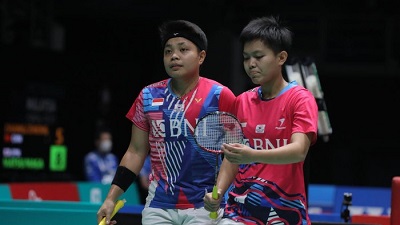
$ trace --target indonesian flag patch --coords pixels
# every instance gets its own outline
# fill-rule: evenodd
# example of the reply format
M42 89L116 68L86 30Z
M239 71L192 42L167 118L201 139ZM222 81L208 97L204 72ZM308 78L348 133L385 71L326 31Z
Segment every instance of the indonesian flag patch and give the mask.
M164 99L165 98L155 98L152 100L152 104L150 105L155 106L159 106L163 105Z

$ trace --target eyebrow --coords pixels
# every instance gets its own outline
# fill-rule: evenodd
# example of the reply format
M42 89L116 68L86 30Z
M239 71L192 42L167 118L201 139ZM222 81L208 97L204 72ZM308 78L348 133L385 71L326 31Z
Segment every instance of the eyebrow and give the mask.
M186 44L187 41L183 41L176 44L179 46L183 46L182 45ZM170 47L173 45L169 44L166 44L165 47Z
M247 52L243 51L242 54L250 55L262 53L264 52L260 50L255 50L257 51Z

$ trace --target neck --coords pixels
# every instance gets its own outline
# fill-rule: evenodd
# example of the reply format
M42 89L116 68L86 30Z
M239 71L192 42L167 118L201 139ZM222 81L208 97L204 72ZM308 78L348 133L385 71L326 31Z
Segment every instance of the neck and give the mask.
M286 87L288 83L284 80L283 79L276 83L270 86L261 86L261 98L264 99L271 99L277 97L278 94Z
M185 95L191 91L197 84L200 78L201 77L197 76L186 80L180 80L172 79L171 82L171 88L174 93L179 97L181 97Z

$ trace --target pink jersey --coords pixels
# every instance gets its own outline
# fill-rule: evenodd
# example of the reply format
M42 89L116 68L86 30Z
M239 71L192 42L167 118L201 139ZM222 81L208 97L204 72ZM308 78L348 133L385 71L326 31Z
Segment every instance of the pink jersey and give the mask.
M246 224L278 224L280 220L284 224L311 224L307 212L306 194L303 170L303 162L290 164L276 165L257 163L241 165L235 180L233 189L230 193L224 217L228 217ZM258 87L243 93L237 97L235 107L237 111L236 115L242 124L245 137L246 144L257 150L265 149L271 151L290 142L291 135L296 132L313 134L312 142L315 143L317 134L318 108L314 97L308 90L292 82L275 98L263 101L260 97L260 88Z
M153 84L142 89L126 116L139 128L149 133L150 152L152 173L149 179L158 182L155 190L149 189L151 198L150 207L169 209L199 208L204 205L203 199L206 190L211 193L214 183L216 160L222 161L214 154L200 149L194 140L193 131L198 119L207 113L215 111L226 111L231 112L235 97L231 90L215 81L201 77L195 88L185 95L179 98L170 89L170 78Z

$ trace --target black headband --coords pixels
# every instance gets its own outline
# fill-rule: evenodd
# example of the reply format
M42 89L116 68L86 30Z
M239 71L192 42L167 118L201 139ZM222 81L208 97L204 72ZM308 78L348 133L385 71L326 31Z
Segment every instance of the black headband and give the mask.
M185 38L189 40L195 44L200 50L206 50L206 48L204 42L197 36L189 33L183 32L176 32L168 34L164 40L163 46L165 47L166 42L170 39L172 38L181 37Z

